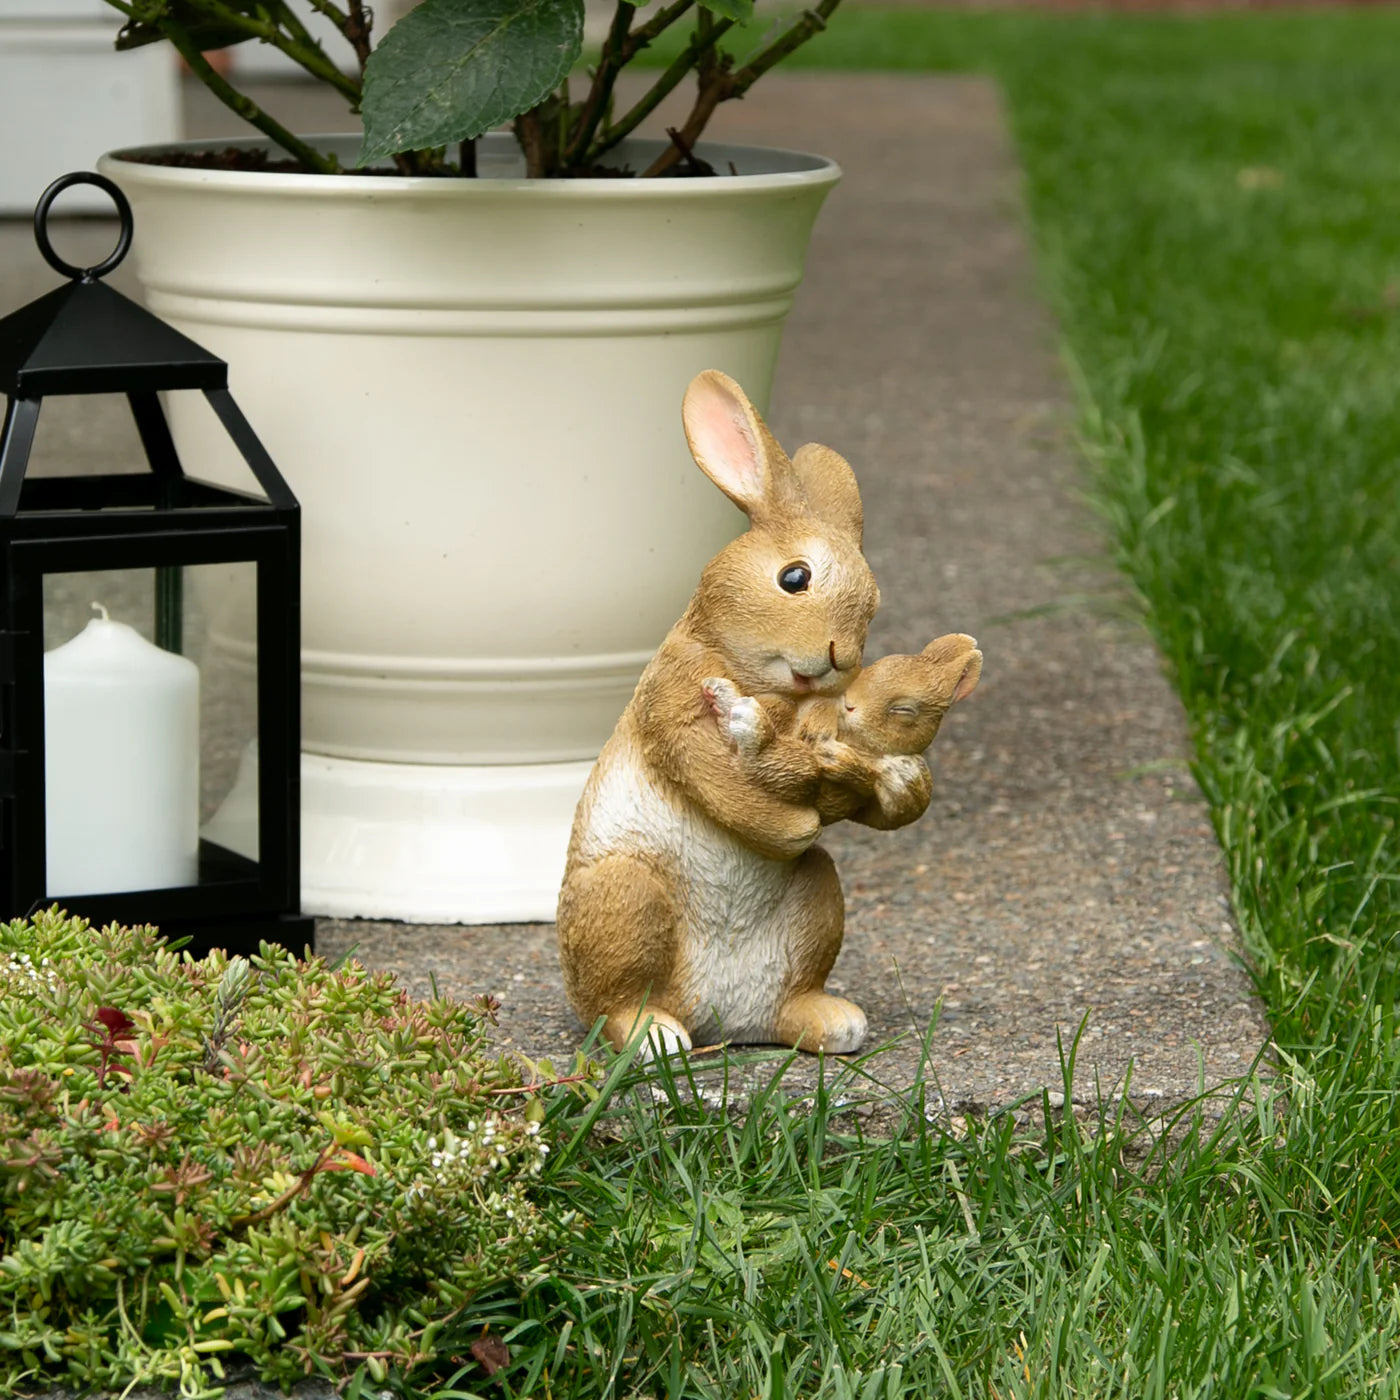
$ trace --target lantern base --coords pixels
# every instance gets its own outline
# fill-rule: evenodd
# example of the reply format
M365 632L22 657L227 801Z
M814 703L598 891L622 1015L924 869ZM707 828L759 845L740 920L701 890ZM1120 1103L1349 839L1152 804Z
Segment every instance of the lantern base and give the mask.
M322 916L399 920L412 923L476 924L553 921L574 812L592 766L591 761L516 765L447 766L358 761L303 754L301 772L302 812L302 908Z

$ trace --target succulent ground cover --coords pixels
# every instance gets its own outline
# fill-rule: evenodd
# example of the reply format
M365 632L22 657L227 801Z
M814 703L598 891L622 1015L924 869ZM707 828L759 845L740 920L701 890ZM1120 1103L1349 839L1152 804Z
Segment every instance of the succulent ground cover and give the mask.
M436 1356L444 1326L462 1318L482 1288L539 1271L572 1227L568 1212L542 1212L531 1191L549 1156L543 1104L523 1088L520 1070L485 1048L486 1007L409 999L386 974L298 959L267 945L259 958L194 960L167 948L151 929L96 929L53 912L0 927L0 1392L59 1376L83 1387L159 1380L194 1392L218 1383L225 1359L251 1361L266 1379L411 1370Z

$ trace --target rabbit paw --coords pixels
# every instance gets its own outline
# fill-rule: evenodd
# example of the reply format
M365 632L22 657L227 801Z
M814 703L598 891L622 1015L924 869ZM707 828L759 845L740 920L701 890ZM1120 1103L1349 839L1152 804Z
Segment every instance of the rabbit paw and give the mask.
M922 783L927 770L922 757L907 755L890 755L880 759L878 770L878 786L881 796L888 802L897 803L918 790Z
M741 698L738 688L729 680L717 676L705 680L702 684L702 692L707 704L711 711L721 723L722 728L737 700Z
M763 713L758 701L750 697L740 697L734 704L729 714L726 726L727 736L740 753L754 754L761 747L763 734Z
M717 719L722 736L742 754L753 754L761 747L763 735L763 712L758 702L751 697L742 696L732 682L721 678L711 678L702 683L702 690L707 703Z
M834 781L863 787L868 791L872 789L874 779L870 762L849 745L839 740L827 738L817 741L814 747L823 777Z

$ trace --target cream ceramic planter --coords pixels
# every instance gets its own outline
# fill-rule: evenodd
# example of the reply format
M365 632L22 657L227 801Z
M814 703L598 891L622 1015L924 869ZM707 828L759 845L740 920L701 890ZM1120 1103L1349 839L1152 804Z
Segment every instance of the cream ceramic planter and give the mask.
M678 414L684 386L701 368L724 368L765 406L783 322L802 272L811 226L839 171L830 161L791 152L712 146L704 154L736 179L524 181L509 137L484 138L478 181L224 172L150 165L108 156L99 167L122 186L135 208L137 269L151 309L229 361L233 391L303 503L303 894L309 912L459 923L552 918L572 810L587 773L650 655L692 591L704 560L739 530L741 518L692 465ZM172 404L176 437L189 469L234 483L243 479L211 414L200 403ZM655 143L638 142L617 157L636 170L649 162ZM321 138L349 155L350 138Z

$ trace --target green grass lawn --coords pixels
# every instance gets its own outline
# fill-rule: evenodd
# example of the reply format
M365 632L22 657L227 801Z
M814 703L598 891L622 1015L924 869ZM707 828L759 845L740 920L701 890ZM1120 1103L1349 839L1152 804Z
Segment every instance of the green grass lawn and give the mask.
M1187 1116L1169 1147L1123 1142L1132 1125L1091 1140L1069 1125L1024 1143L998 1122L949 1137L913 1106L895 1138L861 1137L850 1118L796 1113L772 1096L739 1124L688 1107L682 1083L668 1112L625 1092L615 1099L615 1142L562 1154L549 1188L595 1222L587 1239L524 1298L500 1296L492 1327L508 1336L516 1359L495 1383L501 1394L750 1397L1344 1397L1400 1395L1400 1047L1396 1043L1400 644L1400 14L1366 12L1192 21L845 11L798 59L805 66L988 70L1001 81L1026 173L1031 219L1081 397L1083 438L1098 501L1191 717L1201 779L1231 866L1237 911L1280 1044L1277 1089L1256 1089L1211 1137Z

